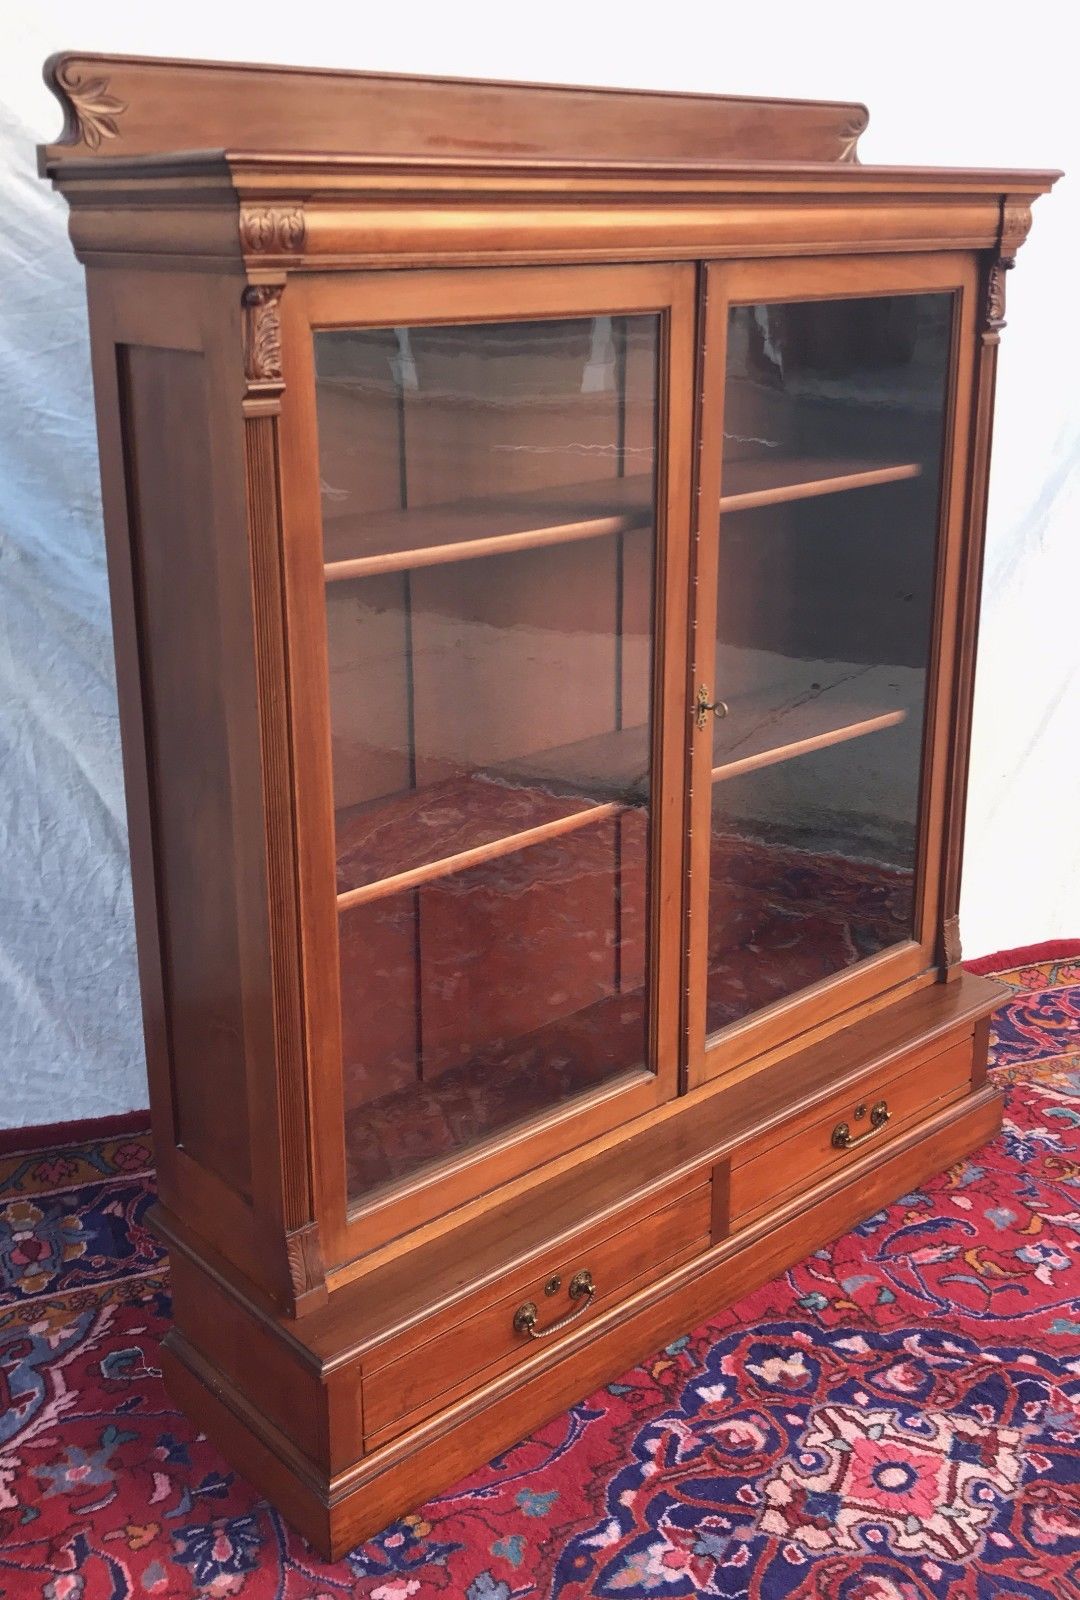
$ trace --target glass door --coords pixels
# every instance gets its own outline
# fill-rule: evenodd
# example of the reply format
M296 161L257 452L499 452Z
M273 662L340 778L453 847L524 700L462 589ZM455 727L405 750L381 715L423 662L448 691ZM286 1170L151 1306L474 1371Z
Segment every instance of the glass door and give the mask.
M723 1069L931 965L935 802L942 775L934 771L930 735L938 715L935 674L947 507L943 493L950 450L954 351L963 290L954 266L913 267L786 263L712 269L703 445L696 705L691 1059L706 1073ZM882 289L866 292L875 273Z
M664 675L687 670L677 634L662 661L660 619L688 547L688 507L670 516L686 487L668 488L671 277L652 271L609 274L614 308L549 315L550 287L578 274L531 274L533 292L512 316L474 296L471 316L455 316L445 275L425 300L394 280L381 320L340 325L313 316L312 340L325 614L340 1032L340 1112L347 1210L369 1210L481 1155L527 1166L538 1158L516 1135L562 1118L552 1154L674 1092L677 1027L660 1006L659 906L666 891L654 803L664 752ZM686 283L684 435L688 437L691 297ZM474 1167L462 1189L489 1187L492 1169ZM666 962L677 985L678 938ZM446 1207L446 1181L432 1204Z

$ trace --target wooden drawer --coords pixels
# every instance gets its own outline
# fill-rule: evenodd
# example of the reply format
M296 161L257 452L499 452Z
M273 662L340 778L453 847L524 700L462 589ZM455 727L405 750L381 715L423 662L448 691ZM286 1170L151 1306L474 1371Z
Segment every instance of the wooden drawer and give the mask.
M515 1316L524 1305L534 1305L537 1333L575 1312L564 1331L570 1335L618 1299L706 1249L711 1241L711 1184L697 1177L678 1198L643 1216L609 1218L603 1227L506 1280L490 1283L454 1306L455 1319L438 1333L369 1372L365 1361L363 1404L367 1448L378 1445L545 1346L515 1326ZM588 1271L596 1291L571 1301L568 1290L576 1275Z
M888 1140L896 1130L921 1118L931 1107L958 1097L970 1088L972 1066L971 1037L888 1078L870 1076L858 1089L850 1089L773 1131L766 1149L758 1139L733 1156L730 1181L730 1214L734 1225L763 1211L794 1190L810 1185ZM845 1123L852 1142L845 1148L833 1144L834 1133ZM888 1107L888 1120L874 1127L874 1112L879 1103Z

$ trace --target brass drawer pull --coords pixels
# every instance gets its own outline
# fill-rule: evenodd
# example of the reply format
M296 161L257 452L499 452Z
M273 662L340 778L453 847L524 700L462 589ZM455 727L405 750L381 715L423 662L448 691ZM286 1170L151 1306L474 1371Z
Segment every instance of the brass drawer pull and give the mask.
M832 1147L843 1150L851 1150L872 1137L889 1122L891 1116L886 1100L882 1099L874 1104L870 1112L870 1126L865 1132L852 1136L848 1122L842 1120L834 1129L831 1136Z
M572 1301L581 1301L572 1310L546 1328L538 1331L536 1324L538 1314L535 1302L529 1301L520 1306L514 1316L513 1325L516 1332L525 1334L532 1339L542 1339L555 1334L583 1313L588 1307L596 1293L596 1288L589 1270L582 1270L574 1275L568 1287L568 1295Z

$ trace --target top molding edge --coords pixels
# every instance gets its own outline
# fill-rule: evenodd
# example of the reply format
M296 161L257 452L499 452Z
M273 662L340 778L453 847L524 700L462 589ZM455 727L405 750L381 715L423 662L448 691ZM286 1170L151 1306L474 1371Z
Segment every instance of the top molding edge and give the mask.
M858 139L868 123L868 109L860 103L804 101L433 77L63 52L46 61L43 78L64 109L64 128L57 141L37 147L41 174L53 173L69 159L162 155L180 151L241 148L262 153L493 158L520 162L557 160L779 162L831 165L856 163Z

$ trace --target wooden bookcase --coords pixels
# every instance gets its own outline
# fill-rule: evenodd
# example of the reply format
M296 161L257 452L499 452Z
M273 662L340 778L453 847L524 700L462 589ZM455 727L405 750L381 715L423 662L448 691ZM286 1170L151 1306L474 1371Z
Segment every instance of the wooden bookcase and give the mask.
M337 1555L684 1329L996 1133L1001 1100L984 1075L993 984L961 973L957 913L993 386L1006 274L1053 173L863 168L854 156L865 108L63 54L45 69L67 120L40 165L71 204L71 237L87 274L147 1051L160 1186L157 1227L170 1246L174 1299L166 1372L175 1397L319 1548Z

